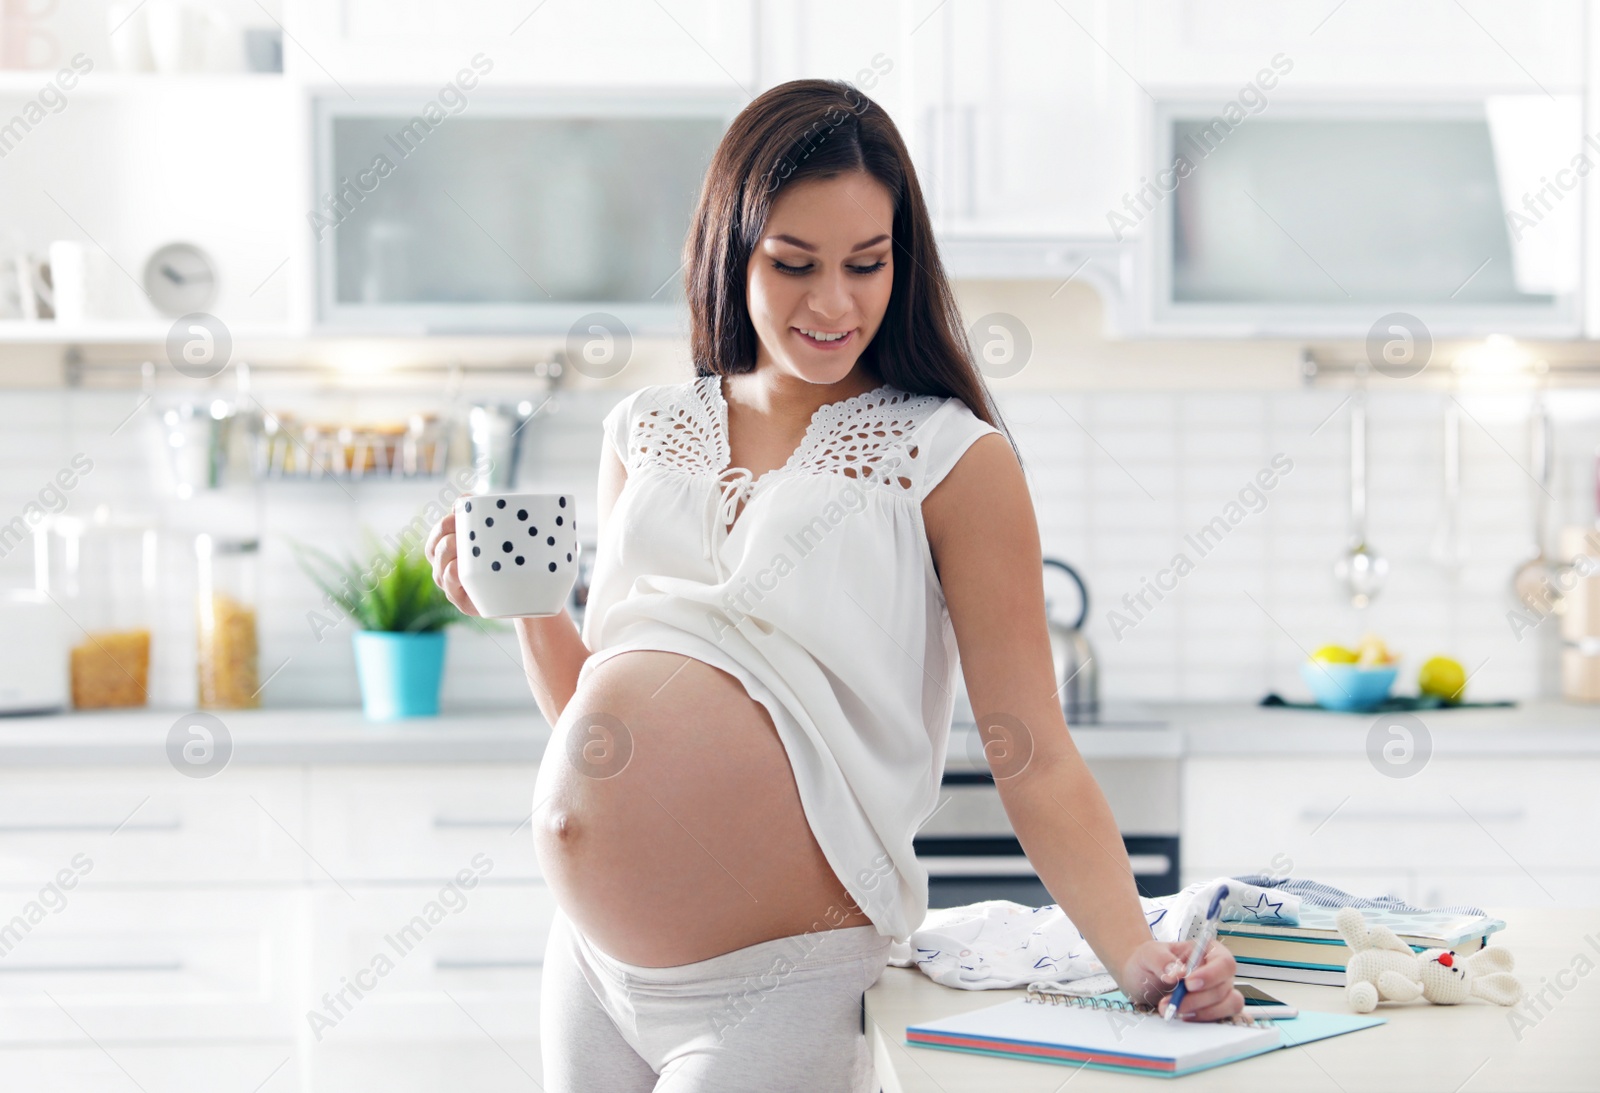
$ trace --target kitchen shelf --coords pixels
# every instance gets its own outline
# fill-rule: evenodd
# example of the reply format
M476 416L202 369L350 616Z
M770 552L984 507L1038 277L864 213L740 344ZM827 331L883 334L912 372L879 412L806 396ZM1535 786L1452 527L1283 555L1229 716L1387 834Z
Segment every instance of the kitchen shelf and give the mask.
M0 320L0 344L116 344L135 343L164 344L175 320L142 320L118 321L76 325L61 325L52 320L13 320ZM289 339L298 335L287 324L271 323L230 324L229 331L235 339Z
M290 362L255 362L237 358L230 363L247 368L253 375L307 374L326 378L443 376L448 378L473 374L513 374L541 380L557 380L564 372L564 353L558 350L543 359L505 360L495 362L451 360L428 364L407 364L375 372L347 372L334 365ZM86 375L96 373L136 377L147 382L153 380L154 359L159 353L117 361L88 361L69 351L66 361L69 383L75 386Z
M1424 387L1450 387L1466 380L1497 380L1506 385L1539 386L1574 386L1593 387L1600 374L1600 361L1535 360L1531 367L1494 373L1479 373L1468 369L1458 370L1446 353L1440 353L1436 345L1434 361L1409 381ZM1354 381L1384 379L1360 349L1351 351L1313 350L1308 348L1301 351L1301 374L1307 388L1325 381ZM1481 339L1449 339L1453 341L1475 342Z

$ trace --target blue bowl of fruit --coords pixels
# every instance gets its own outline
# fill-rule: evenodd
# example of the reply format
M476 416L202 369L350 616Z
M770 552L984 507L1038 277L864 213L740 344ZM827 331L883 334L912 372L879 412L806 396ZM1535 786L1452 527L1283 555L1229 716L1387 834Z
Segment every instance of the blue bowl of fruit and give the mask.
M1317 704L1326 709L1345 712L1369 712L1377 709L1388 697L1398 674L1398 658L1390 654L1379 639L1367 638L1355 649L1334 645L1323 647L1301 666L1301 676Z

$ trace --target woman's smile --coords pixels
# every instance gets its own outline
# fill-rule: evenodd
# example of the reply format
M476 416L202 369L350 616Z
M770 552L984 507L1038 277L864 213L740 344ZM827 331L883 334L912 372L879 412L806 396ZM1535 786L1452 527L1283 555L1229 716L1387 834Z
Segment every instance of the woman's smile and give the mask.
M828 331L817 328L808 328L794 327L790 330L797 335L803 343L814 349L831 352L841 350L853 344L855 333L854 329L841 332ZM825 339L819 339L815 334L823 334Z

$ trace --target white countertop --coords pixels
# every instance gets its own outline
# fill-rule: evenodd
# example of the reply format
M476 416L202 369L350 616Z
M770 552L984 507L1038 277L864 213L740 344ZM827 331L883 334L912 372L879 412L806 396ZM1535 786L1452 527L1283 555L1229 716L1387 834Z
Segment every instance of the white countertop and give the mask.
M1154 703L1108 707L1107 716L1115 724L1073 727L1073 739L1086 759L1120 758L1265 757L1362 754L1368 734L1383 715L1262 706L1238 702ZM1600 755L1600 706L1538 701L1511 707L1480 707L1421 711L1407 716L1418 719L1428 732L1435 757L1506 756L1538 757ZM968 757L982 753L971 738L971 725L955 725L949 749L951 769L958 769Z
M1155 704L1149 708L1184 733L1184 756L1360 754L1375 723L1403 715L1357 714L1228 703ZM1600 706L1538 700L1509 707L1484 707L1420 711L1406 716L1420 721L1427 730L1436 757L1600 755Z
M531 702L526 709L453 710L439 717L371 723L355 708L273 709L213 712L228 730L236 761L249 764L399 762L538 762L549 736L549 726ZM1116 723L1073 728L1073 738L1087 759L1167 759L1219 756L1359 755L1377 716L1263 707L1242 703L1183 703L1111 708ZM190 711L137 709L0 717L0 765L165 763L167 734ZM1416 715L1428 729L1435 757L1514 756L1534 758L1600 755L1600 707L1536 701L1515 707L1426 711ZM972 758L981 755L970 726L954 726L948 750L948 770L974 769Z
M1475 999L1454 1007L1417 1003L1380 1005L1376 1013L1386 1024L1296 1048L1288 1048L1184 1077L1174 1089L1225 1091L1343 1090L1428 1091L1593 1090L1600 1056L1594 1032L1600 1025L1600 995L1573 970L1580 955L1592 959L1600 938L1600 908L1489 908L1490 913L1505 920L1508 928L1493 941L1515 955L1514 974L1533 992L1560 973L1577 987L1546 1008L1522 1007L1530 1019L1520 1030L1510 1022L1511 1010ZM914 968L890 968L865 995L865 1014L879 1081L886 1093L1054 1093L1167 1088L1145 1076L909 1046L905 1043L905 1027L1023 997L1023 990L965 991L938 985ZM1274 981L1257 981L1261 989L1306 1011L1348 1012L1343 988Z
M530 700L529 708L453 711L437 717L388 722L367 721L359 709L343 708L233 710L207 711L226 727L233 752L231 762L250 764L360 763L539 762L549 736L549 726ZM0 718L0 765L167 764L168 734L192 711L139 709L133 710L75 711L60 714Z

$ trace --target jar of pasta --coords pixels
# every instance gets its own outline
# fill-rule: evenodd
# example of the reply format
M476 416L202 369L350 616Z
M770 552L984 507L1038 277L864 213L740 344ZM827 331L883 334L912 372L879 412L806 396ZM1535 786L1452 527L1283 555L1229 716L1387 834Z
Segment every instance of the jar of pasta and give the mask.
M254 539L229 539L202 533L195 540L198 576L197 621L197 679L198 707L206 709L254 708L260 705L260 691L257 618L257 570L259 562L259 541Z
M68 656L72 706L81 709L140 707L148 704L152 625L155 609L157 531L149 522L116 512L103 503L86 516L54 515L35 530L35 585L66 615L68 631L75 636Z

